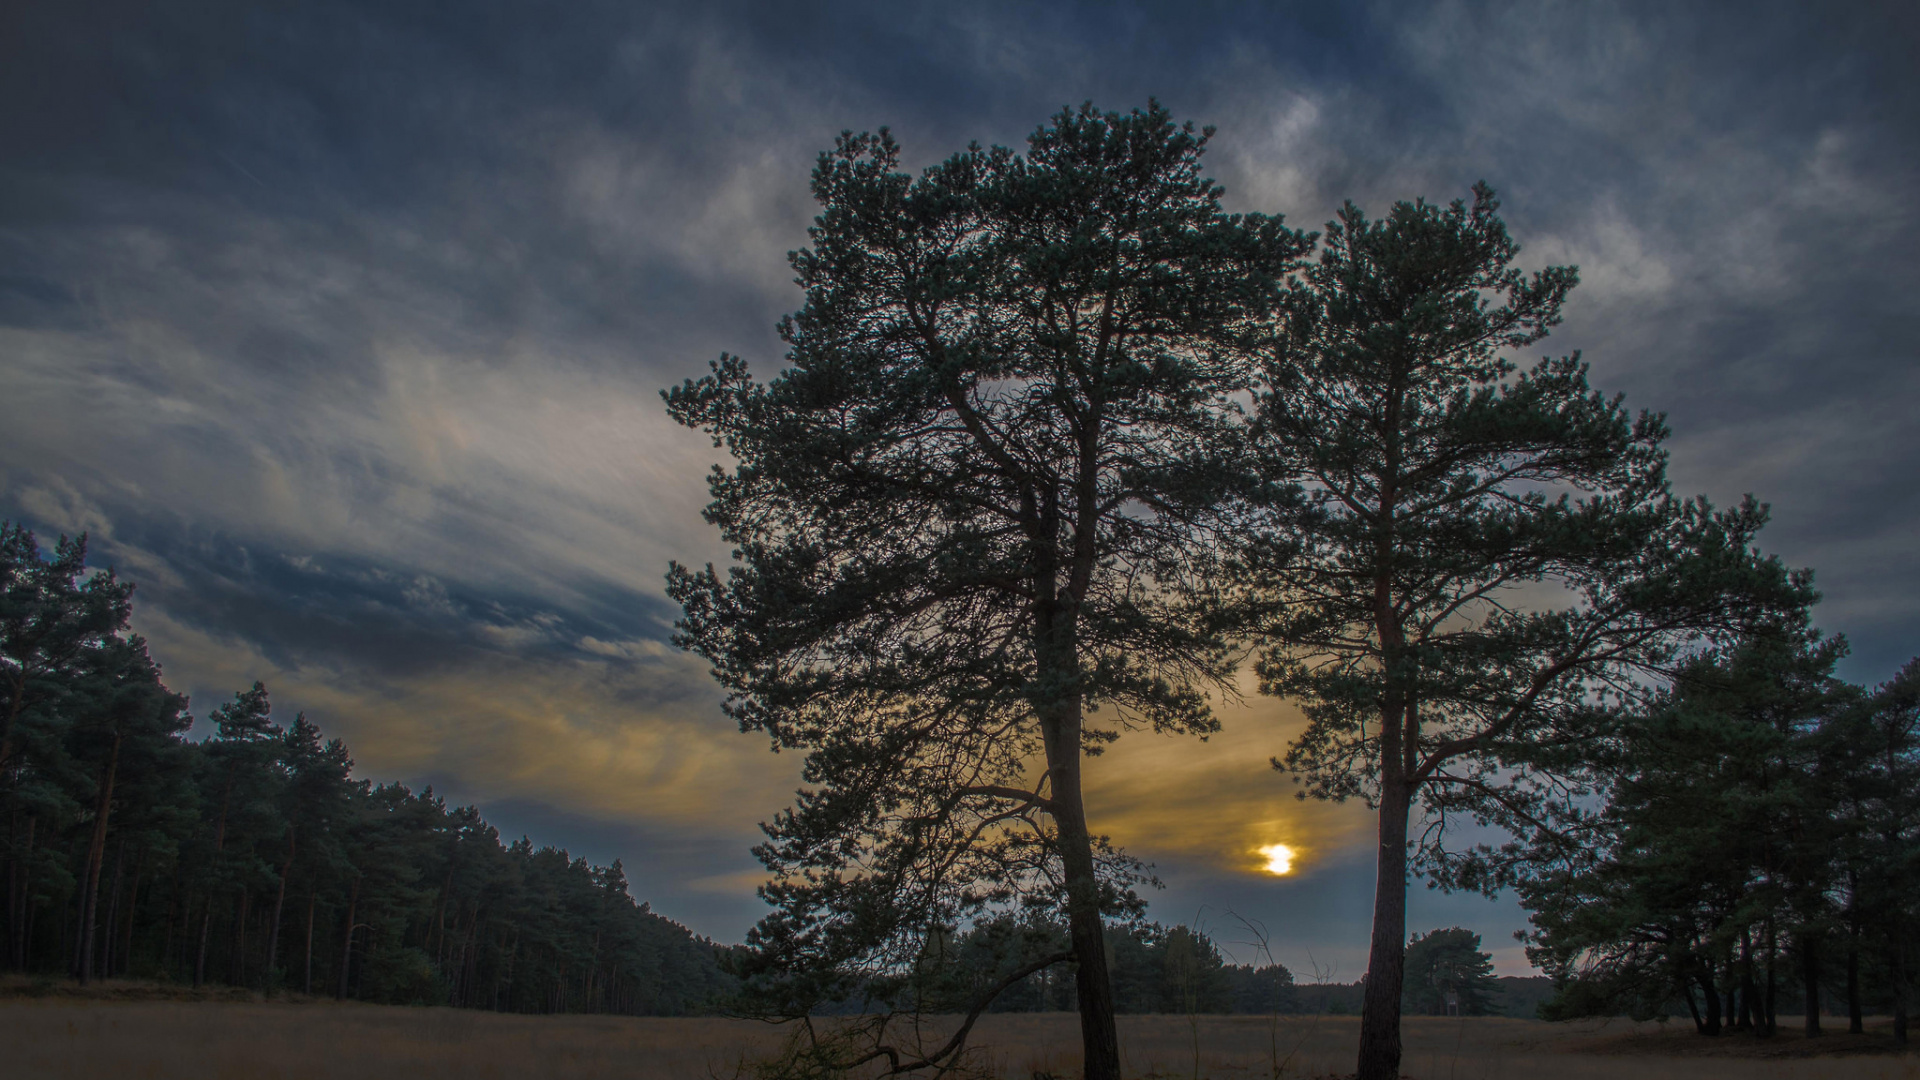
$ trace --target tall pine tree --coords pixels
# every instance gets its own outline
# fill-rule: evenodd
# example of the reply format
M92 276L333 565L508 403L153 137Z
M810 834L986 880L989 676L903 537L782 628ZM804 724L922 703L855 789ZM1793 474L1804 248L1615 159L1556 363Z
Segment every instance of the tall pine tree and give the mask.
M1724 514L1668 494L1660 417L1637 417L1590 388L1578 357L1544 361L1522 374L1499 353L1543 338L1577 276L1563 266L1526 276L1510 265L1518 250L1499 218L1493 192L1480 185L1471 204L1399 203L1377 223L1349 204L1329 227L1320 257L1291 290L1288 330L1274 351L1258 414L1261 454L1271 476L1243 551L1254 633L1266 643L1259 665L1262 691L1300 700L1310 723L1279 765L1307 778L1316 797L1362 796L1378 808L1377 887L1359 1061L1360 1080L1398 1076L1410 827L1420 806L1442 827L1448 814L1464 814L1529 834L1579 810L1565 783L1605 694L1634 694L1643 674L1671 668L1701 634L1729 633L1803 590L1780 566L1748 550L1765 513L1751 502ZM1477 865L1449 861L1430 827L1418 851L1451 884L1485 884Z
M1033 135L1026 153L973 147L914 178L888 135L844 136L812 176L821 213L794 265L807 303L781 326L788 367L763 383L734 357L667 395L671 415L728 447L738 466L713 473L707 515L736 551L730 571L673 569L669 591L685 608L680 641L711 660L741 726L808 753L801 801L771 822L761 856L778 878L764 893L776 908L750 939L793 1016L826 996L903 994L928 935L1021 896L1055 911L1069 927L1069 953L1028 957L1028 966L1074 960L1087 1078L1113 1080L1119 1068L1101 916L1126 907L1125 867L1107 853L1084 812L1085 760L1129 726L1204 735L1216 729L1204 694L1230 671L1222 642L1187 616L1182 603L1236 440L1234 393L1249 385L1248 354L1267 334L1269 312L1306 241L1272 217L1223 214L1219 188L1198 171L1206 134L1176 125L1158 104L1127 114L1067 110ZM958 1041L923 1056L872 1046L895 1069L951 1060Z

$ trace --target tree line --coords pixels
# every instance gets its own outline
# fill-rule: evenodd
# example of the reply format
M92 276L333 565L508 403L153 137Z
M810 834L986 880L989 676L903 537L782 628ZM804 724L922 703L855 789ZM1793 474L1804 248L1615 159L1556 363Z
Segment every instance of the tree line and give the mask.
M6 822L0 869L5 889L5 966L34 976L133 977L395 1003L440 1004L518 1012L591 1012L674 1015L705 1009L732 986L715 945L634 901L621 863L601 867L523 838L507 844L473 807L450 807L431 791L354 779L348 749L303 716L276 722L267 690L257 683L206 714L212 733L195 742L187 699L167 688L143 638L128 632L132 585L87 567L85 539L64 539L48 554L22 525L0 525L0 790Z
M1496 890L1565 866L1626 814L1641 763L1630 729L1752 641L1807 634L1813 578L1760 550L1768 509L1751 495L1725 509L1671 490L1664 418L1596 390L1578 353L1522 364L1510 355L1547 337L1579 277L1574 266L1524 272L1490 187L1453 202L1399 201L1378 219L1348 202L1322 232L1296 231L1273 213L1228 213L1199 163L1210 136L1154 104L1126 113L1067 108L1032 133L1024 150L975 146L911 174L891 134L842 134L811 175L819 213L792 265L805 300L778 328L786 353L770 378L730 354L664 395L670 416L723 448L705 515L734 553L727 567L671 565L667 588L683 609L676 642L709 660L740 726L805 755L805 789L765 826L770 914L750 933L741 963L746 995L768 1019L802 1019L823 1002L857 999L874 1005L869 1024L797 1041L776 1071L828 1075L874 1062L890 1075L940 1070L959 1060L973 1019L1044 970L1073 979L1086 1078L1117 1080L1115 940L1142 917L1147 869L1108 841L1085 811L1103 747L1132 731L1207 737L1249 657L1262 691L1297 703L1308 726L1273 759L1311 798L1362 799L1378 812L1377 881L1357 1064L1360 1080L1396 1078L1408 984L1407 882L1418 873L1447 888ZM1023 938L949 1006L968 1018L954 1037L929 1042L917 1028L921 958L940 934L1039 914L1066 934ZM1779 769L1736 776L1742 801L1777 812L1787 785ZM1461 823L1504 830L1511 845L1449 845ZM1565 937L1561 973L1587 973L1596 954ZM1913 836L1889 825L1856 832L1890 850ZM1770 955L1749 928L1737 956Z
M1601 1013L1690 1016L1700 1033L1775 1033L1783 996L1799 1002L1805 1034L1820 1035L1823 1002L1845 1012L1850 1032L1859 1033L1868 1008L1892 1014L1895 1039L1906 1042L1915 962L1914 927L1920 926L1920 660L1871 691L1832 676L1845 642L1806 633L1759 636L1687 665L1645 709L1619 714L1592 758L1597 787L1608 795L1605 809L1561 843L1535 844L1519 889L1534 924L1528 955L1562 984L1545 1013L1555 1018Z

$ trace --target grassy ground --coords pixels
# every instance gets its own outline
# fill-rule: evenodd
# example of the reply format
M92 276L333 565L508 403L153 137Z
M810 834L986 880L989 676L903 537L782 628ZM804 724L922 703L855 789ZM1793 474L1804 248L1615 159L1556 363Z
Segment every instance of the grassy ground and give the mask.
M506 1016L459 1010L221 1000L166 1000L152 987L108 984L79 999L52 988L0 987L0 1030L0 1075L15 1078L208 1078L214 1080L429 1080L442 1077L685 1080L734 1077L742 1060L776 1046L778 1035L763 1025L737 1020ZM1744 1038L1700 1039L1678 1025L1554 1024L1496 1018L1407 1020L1404 1072L1417 1080L1526 1080L1627 1077L1631 1080L1850 1077L1920 1080L1920 1057L1895 1054L1885 1033L1807 1040L1789 1032L1769 1042ZM1353 1018L1165 1017L1121 1017L1124 1067L1128 1078L1241 1080L1273 1076L1276 1062L1288 1078L1349 1074L1358 1026ZM1071 1014L987 1016L976 1031L977 1065L1006 1078L1072 1077L1077 1060L1077 1021Z

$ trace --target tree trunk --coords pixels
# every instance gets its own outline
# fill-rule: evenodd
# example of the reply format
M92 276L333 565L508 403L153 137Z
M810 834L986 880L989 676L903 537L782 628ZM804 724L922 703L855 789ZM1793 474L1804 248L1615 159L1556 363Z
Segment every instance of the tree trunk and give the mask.
M31 868L30 864L26 867L27 873L20 876L18 900L14 907L15 920L12 926L12 964L16 969L25 970L27 966L28 927L30 910L29 895L31 888L30 876ZM28 814L23 856L16 858L14 866L19 866L22 858L31 859L37 828L37 815Z
M15 954L16 929L21 915L18 897L20 861L19 854L19 811L16 801L10 797L8 810L7 875L7 964L9 969L18 967L18 960Z
M312 962L315 908L317 900L317 884L310 888L306 925L303 988L303 993L309 997L312 993Z
M136 919L139 911L138 902L139 892L148 860L148 849L143 845L129 891L123 943L119 956L119 964L123 975L130 974L131 968L131 955Z
M116 855L111 883L108 894L109 901L106 915L102 923L102 952L100 964L100 973L102 978L110 977L115 958L114 950L120 905L120 898L123 879L125 847L124 836L116 847Z
M1806 1001L1804 1012L1804 1032L1807 1037L1819 1037L1823 1034L1820 1021L1820 991L1821 985L1819 955L1820 940L1809 932L1801 941L1803 990Z
M277 960L277 951L287 886L287 882L295 852L295 828L289 824L288 833L289 846L282 865L272 914L263 979L266 991L271 992Z
M1908 1040L1907 985L1908 981L1907 960L1907 943L1897 930L1890 936L1892 957L1892 994L1893 1034L1897 1044L1904 1046Z
M1077 697L1043 725L1051 785L1052 816L1057 828L1067 894L1069 935L1076 962L1076 981L1084 1057L1083 1080L1119 1080L1120 1066L1111 980L1107 962L1098 883L1082 798L1081 765L1083 760L1080 706Z
M1848 1030L1849 1034L1859 1035L1864 1033L1862 991L1859 968L1859 959L1857 941L1850 941L1847 957L1846 974L1846 991L1849 1023Z
M1750 935L1743 931L1739 964L1740 973L1734 1031L1753 1031L1755 1024L1755 998Z
M1720 994L1713 977L1713 965L1710 960L1700 969L1699 982L1704 994L1706 1013L1704 1033L1709 1036L1719 1036L1722 1030L1722 1010Z
M1764 965L1765 982L1761 1000L1761 1036L1770 1038L1777 1032L1776 993L1777 989L1776 968L1777 946L1777 931L1770 916L1766 926L1766 951Z
M1383 748L1383 755L1392 754L1394 760L1384 771L1379 815L1376 887L1369 961L1365 979L1357 1076L1358 1080L1397 1080L1402 1053L1400 1026L1405 961L1407 841L1411 793L1398 773L1398 747Z
M197 989L205 982L205 969L210 937L210 925L214 898L210 895L205 902L201 929L194 966L192 985Z
M109 760L96 803L96 814L88 849L79 926L80 940L76 958L76 974L82 986L89 981L92 967L99 886L119 755L123 734L116 730L112 743Z
M335 1000L344 1000L347 991L358 894L361 881L360 877L355 877L351 884L349 904L346 914L343 948Z
M244 975L244 966L246 955L246 931L249 914L251 910L251 891L243 886L237 904L237 910L229 984L235 986L247 985Z

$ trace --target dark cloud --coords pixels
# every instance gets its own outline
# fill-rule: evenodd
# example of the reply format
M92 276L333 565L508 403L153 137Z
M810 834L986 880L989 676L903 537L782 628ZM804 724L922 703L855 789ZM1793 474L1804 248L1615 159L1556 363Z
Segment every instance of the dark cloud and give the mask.
M90 531L99 553L141 584L139 618L174 680L211 703L257 676L349 737L367 773L432 783L600 857L657 867L658 892L719 916L700 929L733 937L749 918L687 882L724 882L743 898L753 823L785 802L791 774L727 724L698 664L669 650L663 564L724 556L698 514L711 447L666 422L655 395L725 348L776 369L775 318L798 302L782 254L806 242L808 168L838 130L890 126L922 165L975 140L1012 144L1062 105L1131 107L1156 94L1182 116L1219 126L1210 161L1235 203L1315 228L1349 197L1377 214L1399 197L1459 198L1479 178L1498 186L1529 265L1579 263L1583 281L1549 347L1585 350L1599 385L1671 416L1677 485L1727 503L1752 490L1775 507L1768 545L1820 574L1824 625L1853 639L1852 678L1882 679L1913 649L1916 633L1920 360L1905 325L1916 289L1917 15L1900 5L1251 4L735 3L686 6L586 3L539 11L514 4L21 4L0 21L0 512L46 530ZM1179 869L1164 916L1207 894L1262 897L1230 854L1195 852L1248 838L1202 825L1196 811L1178 831L1128 821L1143 855ZM1310 889L1311 875L1268 897L1333 936L1358 934ZM1249 820L1271 822L1262 777L1237 780Z

